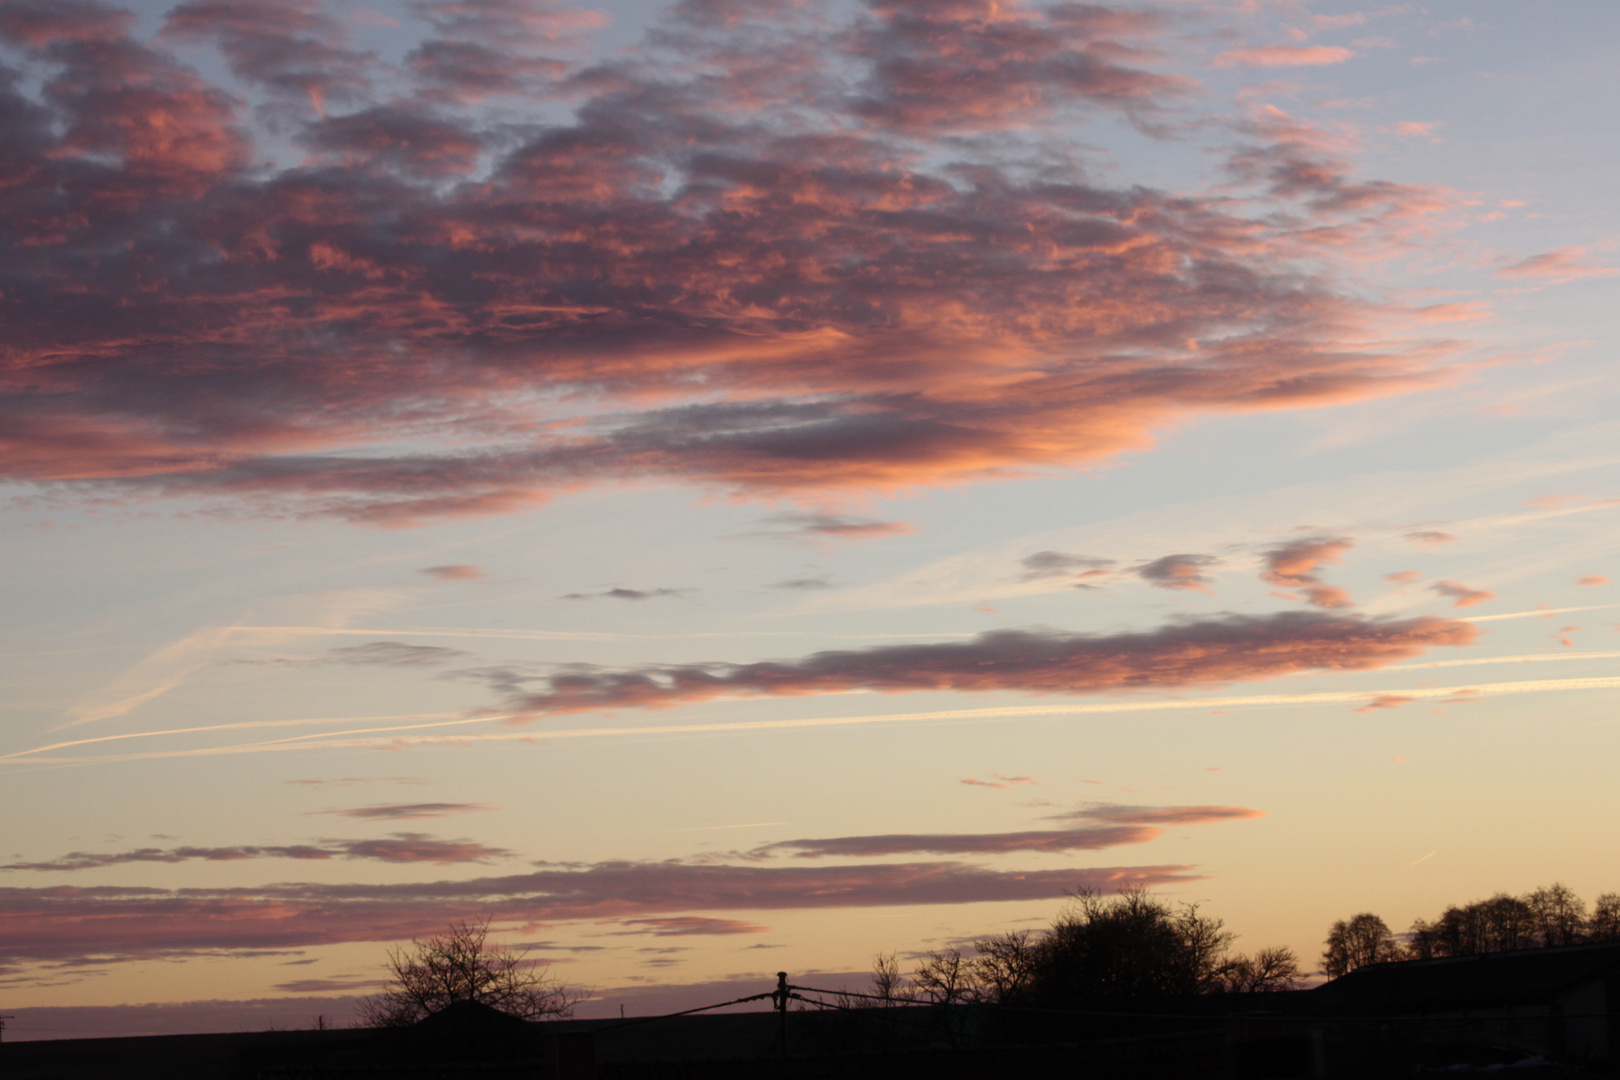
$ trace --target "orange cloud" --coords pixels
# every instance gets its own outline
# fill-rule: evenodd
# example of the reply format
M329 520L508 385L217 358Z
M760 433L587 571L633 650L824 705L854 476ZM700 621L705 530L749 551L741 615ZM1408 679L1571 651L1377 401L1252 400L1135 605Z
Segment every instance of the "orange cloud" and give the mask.
M1428 586L1432 591L1454 600L1453 607L1458 608L1473 606L1495 598L1497 594L1490 591L1473 589L1456 582L1443 580Z
M1610 579L1603 575L1591 574L1580 577L1575 583L1579 586L1602 586L1610 583Z
M1417 571L1402 571L1385 574L1383 579L1393 584L1402 585L1414 583L1423 577L1422 573Z
M1318 537L1293 541L1270 549L1265 555L1267 569L1260 574L1261 580L1285 587L1301 590L1309 603L1322 608L1344 608L1354 606L1354 602L1347 592L1340 588L1323 584L1314 572L1320 565L1337 563L1345 552L1353 546L1353 542L1344 537Z

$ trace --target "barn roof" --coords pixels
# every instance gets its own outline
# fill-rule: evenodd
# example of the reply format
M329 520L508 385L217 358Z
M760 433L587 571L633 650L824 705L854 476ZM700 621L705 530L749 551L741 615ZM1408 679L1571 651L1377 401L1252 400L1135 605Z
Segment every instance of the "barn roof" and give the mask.
M1461 1007L1485 1007L1549 1001L1582 983L1620 969L1620 942L1493 953L1466 957L1384 963L1362 967L1309 992L1314 1003L1323 1009L1387 1012L1402 1012Z

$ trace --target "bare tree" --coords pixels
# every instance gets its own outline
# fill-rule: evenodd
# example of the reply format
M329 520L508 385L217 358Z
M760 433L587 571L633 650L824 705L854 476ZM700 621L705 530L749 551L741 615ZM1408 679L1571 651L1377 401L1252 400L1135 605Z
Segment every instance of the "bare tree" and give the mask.
M1431 923L1419 918L1414 920L1407 934L1403 958L1427 960L1445 955L1441 927L1436 923Z
M546 966L525 960L516 950L487 943L489 920L474 923L461 921L451 925L447 933L421 941L413 939L411 950L391 949L387 964L395 982L391 989L358 1004L363 1027L402 1027L414 1023L457 1002L472 1000L525 1020L568 1017L587 993L559 984L549 977Z
M988 1003L998 1005L1012 1005L1021 1003L1029 997L1036 970L1039 945L1028 930L1018 930L975 941L974 948L977 954L972 963L979 996Z
M1553 885L1536 889L1524 898L1530 910L1533 935L1542 946L1548 947L1574 944L1580 940L1586 921L1585 903L1570 889L1560 882Z
M1298 959L1293 951L1285 947L1271 947L1259 950L1253 957L1240 954L1224 962L1221 966L1219 976L1221 988L1229 993L1256 993L1292 990L1296 987L1301 975Z
M927 953L913 976L913 983L930 1002L935 1004L952 1005L974 997L973 966L956 948L951 949Z
M1594 904L1592 913L1586 924L1585 935L1591 941L1620 941L1620 893L1605 893L1598 896Z
M1361 913L1348 920L1336 921L1330 930L1322 960L1324 972L1331 977L1338 977L1363 966L1395 960L1401 958L1401 951L1385 921L1374 913Z
M882 1000L884 1007L911 1002L915 997L915 991L907 984L902 974L895 953L880 953L874 956L871 983L873 994Z

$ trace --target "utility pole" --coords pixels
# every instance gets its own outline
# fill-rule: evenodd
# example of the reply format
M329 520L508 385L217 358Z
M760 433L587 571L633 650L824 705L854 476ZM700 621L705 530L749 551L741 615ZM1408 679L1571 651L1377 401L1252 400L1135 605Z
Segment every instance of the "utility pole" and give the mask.
M772 995L779 1018L778 1024L779 1032L780 1056L785 1059L788 1054L787 1028L788 1012L788 1006L790 995L786 972L778 972L778 988Z

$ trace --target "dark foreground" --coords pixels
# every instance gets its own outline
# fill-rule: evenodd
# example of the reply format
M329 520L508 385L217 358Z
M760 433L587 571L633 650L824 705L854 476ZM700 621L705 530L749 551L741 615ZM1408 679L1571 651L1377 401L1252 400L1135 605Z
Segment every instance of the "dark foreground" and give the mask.
M1006 1017L966 1008L911 1007L791 1013L784 1052L780 1015L764 1012L644 1020L525 1023L474 1008L401 1031L296 1031L27 1042L0 1046L0 1080L177 1080L341 1080L345 1078L432 1080L860 1080L945 1080L1010 1077L1032 1080L1379 1080L1396 1077L1498 1077L1502 1080L1612 1076L1603 1063L1554 1062L1536 1054L1502 1025L1397 1023L1369 1018L1328 1021L1271 1010L1193 1017Z

